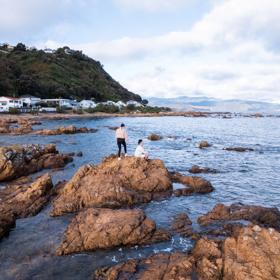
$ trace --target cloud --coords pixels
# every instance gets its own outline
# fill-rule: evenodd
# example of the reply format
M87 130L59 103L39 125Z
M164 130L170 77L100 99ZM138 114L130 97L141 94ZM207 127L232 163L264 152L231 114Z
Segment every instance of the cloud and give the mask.
M223 98L255 98L260 100L267 99L280 102L279 92L280 78L280 0L275 0L210 0L213 5L210 11L187 29L148 37L127 36L109 40L90 41L86 43L75 44L62 40L57 42L51 35L49 40L41 40L36 46L56 48L63 45L68 45L75 49L80 49L90 56L101 61L110 74L131 90L145 96L169 96L204 94L209 96ZM48 33L63 34L71 31L71 25L75 24L76 14L89 9L89 5L96 1L86 0L77 2L73 0L64 0L57 2L53 0L45 1L30 0L22 1L16 0L12 1L0 0L1 11L0 24L0 35L6 30L13 30L21 33L31 29L41 30L45 25L52 26ZM112 0L117 6L130 12L135 11L154 12L173 11L189 4L195 0L176 0L172 1L158 0ZM67 19L74 17L72 21Z
M139 10L147 12L171 11L173 11L183 6L188 4L194 0L171 0L173 1L167 0L114 0L115 4L124 9L129 10Z

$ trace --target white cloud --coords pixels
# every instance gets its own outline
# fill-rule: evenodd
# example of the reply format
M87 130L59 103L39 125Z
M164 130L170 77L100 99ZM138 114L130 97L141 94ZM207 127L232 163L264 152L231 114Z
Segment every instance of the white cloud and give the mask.
M167 0L114 0L115 3L119 6L124 9L131 10L140 10L148 12L152 12L165 11L175 10L191 2L193 2L193 0L171 0L173 1Z
M73 44L64 41L58 42L50 40L36 44L42 47L49 47L54 48L64 45L68 45L76 49L81 49L90 56L102 61L109 73L131 90L142 95L150 96L155 95L161 96L192 95L199 93L215 97L228 98L268 99L279 102L280 80L280 0L211 0L214 4L212 10L196 23L188 30L168 33L151 37L124 37L108 41L95 41L83 44ZM0 17L0 36L2 26L10 25L16 28L32 25L36 22L40 22L41 26L45 24L53 24L57 27L53 28L57 34L67 32L71 29L62 19L68 17L69 7L74 4L74 0L63 0L55 4L54 0L44 1L29 0L23 1L16 0L12 1L0 0L1 14L12 15ZM158 0L114 0L117 5L129 10L139 10L151 12L166 11L189 4L194 0L176 0L172 1ZM85 0L80 2L80 7L86 7L92 0ZM59 16L53 16L56 12Z

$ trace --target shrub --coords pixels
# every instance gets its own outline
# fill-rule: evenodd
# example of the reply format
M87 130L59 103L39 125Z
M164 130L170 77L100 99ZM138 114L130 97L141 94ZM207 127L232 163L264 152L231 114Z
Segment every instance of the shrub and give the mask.
M9 111L9 113L12 114L20 114L20 110L17 108L11 108L10 106Z

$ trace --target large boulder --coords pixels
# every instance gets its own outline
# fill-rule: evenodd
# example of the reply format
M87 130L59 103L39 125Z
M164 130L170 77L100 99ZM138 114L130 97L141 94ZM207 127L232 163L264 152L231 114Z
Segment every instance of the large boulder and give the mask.
M147 218L142 210L135 209L131 210L91 209L79 213L72 221L66 230L63 241L56 251L58 255L70 254L75 252L92 251L99 249L108 249L120 246L128 246L146 244L170 239L169 234L162 230L157 230L154 221Z
M171 193L172 189L172 184L167 170L161 160L145 160L134 157L126 157L120 161L116 158L110 157L104 160L101 164L96 166L86 165L80 168L70 181L66 184L61 193L55 200L53 204L53 208L51 214L54 216L61 215L68 212L75 212L84 208L93 207L118 208L124 206L128 206L140 203L150 202L153 198L159 195L165 195Z
M276 280L280 279L280 233L271 228L269 229L264 229L257 226L242 229L236 237L227 238L224 243L223 250L223 257L224 263L223 267L224 277L225 280L248 280L246 279L262 280L267 279L272 280Z
M186 176L180 173L176 172L171 172L170 175L171 179L173 182L182 184L186 186L186 188L174 190L174 194L177 196L184 195L190 195L194 193L197 193L204 194L212 192L214 188L210 182L203 178L195 176Z
M150 141L157 141L162 139L163 137L160 135L153 133L149 135L148 138Z
M261 206L249 205L237 204L233 204L229 206L222 204L217 204L211 211L204 215L198 218L199 225L208 225L215 222L219 221L246 220L251 222L262 226L273 227L280 230L280 211L276 208L270 208Z
M198 145L199 148L201 149L210 147L213 146L206 141L201 141Z
M15 223L15 219L19 218L23 218L36 215L44 206L48 202L51 195L51 191L53 186L50 174L45 174L32 183L15 185L8 186L8 187L0 190L0 214L1 212L0 221L0 238L4 236Z
M110 267L99 268L95 271L94 280L118 280L123 279L152 280L189 280L193 279L210 280L246 280L250 279L255 280L276 280L280 279L280 233L271 228L267 230L256 225L240 229L234 236L226 238L224 241L216 241L203 238L197 241L192 251L188 254L181 253L157 254L146 259L137 260L133 260Z
M92 133L97 132L97 129L89 128L84 127L78 128L73 125L68 125L70 126L55 128L57 129L48 129L38 130L34 132L34 134L41 135L55 135L68 134L87 133Z
M58 152L55 145L50 144L45 146L35 145L17 145L0 147L0 181L10 180L39 171L45 168L59 168L65 166L69 162L73 160L73 158L66 155L60 154Z

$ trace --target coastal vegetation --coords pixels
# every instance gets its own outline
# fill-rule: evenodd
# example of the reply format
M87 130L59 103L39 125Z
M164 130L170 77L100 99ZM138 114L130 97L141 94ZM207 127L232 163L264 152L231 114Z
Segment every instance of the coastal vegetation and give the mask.
M131 92L122 86L105 71L101 63L87 56L80 51L72 50L67 46L53 50L38 50L35 48L27 48L23 43L19 43L14 47L4 44L0 45L0 92L6 96L18 97L29 94L36 97L45 98L62 98L75 99L79 101L83 99L92 99L97 102L110 100L115 101L125 101L134 100L138 102L142 102L142 98L138 95Z

